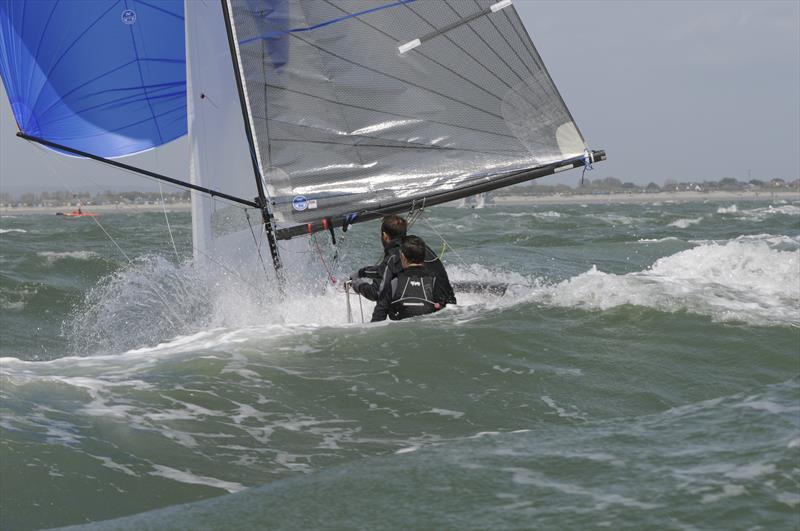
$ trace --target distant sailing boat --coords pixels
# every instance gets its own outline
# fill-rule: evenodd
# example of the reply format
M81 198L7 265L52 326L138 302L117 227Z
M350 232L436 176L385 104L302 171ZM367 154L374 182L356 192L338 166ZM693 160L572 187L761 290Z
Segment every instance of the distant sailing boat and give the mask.
M282 241L338 229L393 213L409 212L604 160L604 151L590 151L509 0L254 0L69 2L0 0L0 69L22 137L65 152L120 166L191 189L195 258L214 256L231 264L250 259L266 244L276 271L282 267ZM110 159L156 147L189 132L191 183L132 167ZM254 232L252 212L262 227Z

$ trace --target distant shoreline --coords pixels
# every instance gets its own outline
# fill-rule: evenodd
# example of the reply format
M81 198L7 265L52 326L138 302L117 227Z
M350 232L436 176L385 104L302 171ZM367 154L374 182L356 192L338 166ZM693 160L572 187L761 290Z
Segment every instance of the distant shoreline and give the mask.
M495 205L578 204L606 204L672 202L721 201L800 201L800 191L784 191L775 192L753 191L732 192L720 191L698 192L613 193L605 194L563 194L504 196L495 196L491 199ZM86 205L82 207L83 211L102 214L148 212L161 212L164 208L159 204L116 204L114 205ZM74 211L77 207L62 206L58 207L41 206L37 207L0 207L0 215L52 215ZM170 203L166 205L167 212L188 212L191 208L191 202Z
M161 204L111 204L107 205L83 205L81 208L83 212L104 214L123 213L146 212L162 212L164 208ZM30 214L54 215L58 213L66 213L76 211L78 206L37 206L35 207L4 207L0 208L0 215L32 215ZM185 212L191 210L191 202L187 202L167 203L166 208L167 212Z
M601 204L675 202L719 201L775 201L779 200L794 201L800 201L800 191L783 191L774 192L752 191L731 192L721 191L697 192L692 191L641 193L576 194L561 194L510 196L498 196L492 197L494 204L499 205L560 204Z

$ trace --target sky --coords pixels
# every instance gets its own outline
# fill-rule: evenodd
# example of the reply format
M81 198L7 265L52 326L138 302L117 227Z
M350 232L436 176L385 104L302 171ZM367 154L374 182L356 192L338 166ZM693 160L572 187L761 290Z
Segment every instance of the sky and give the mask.
M729 176L740 180L782 178L790 181L800 177L800 0L757 1L617 0L513 0L522 19L590 148L607 150L608 160L597 164L587 177L594 180L611 176L644 186L651 182L717 180ZM59 189L154 189L151 181L96 163L58 155L15 137L17 128L5 93L0 83L0 191ZM146 167L180 179L188 179L188 148L185 138L150 152L123 160L130 165ZM541 184L577 184L581 173L574 171L540 179Z

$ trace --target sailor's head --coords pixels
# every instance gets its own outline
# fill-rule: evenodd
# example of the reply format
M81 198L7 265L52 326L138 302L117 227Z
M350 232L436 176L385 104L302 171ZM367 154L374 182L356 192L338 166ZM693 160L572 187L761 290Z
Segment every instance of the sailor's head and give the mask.
M389 241L403 238L406 234L407 226L406 220L400 216L396 215L389 215L382 218L381 232L382 240L386 245Z
M403 238L401 245L401 262L404 269L412 265L424 265L426 245L422 239L413 235L408 235Z

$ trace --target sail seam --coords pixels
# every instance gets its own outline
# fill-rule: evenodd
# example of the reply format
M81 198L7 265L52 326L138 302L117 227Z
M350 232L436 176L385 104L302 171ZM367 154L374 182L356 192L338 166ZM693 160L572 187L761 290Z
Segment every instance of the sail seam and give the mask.
M494 98L502 99L495 94L452 69L420 51L416 52L435 64L448 71L486 93ZM444 35L451 43L462 51L466 55L472 59L502 83L510 88L511 87L491 70L447 36ZM383 31L369 23L360 19L356 19L395 42L399 39ZM410 6L406 5L406 7L428 24L435 29L436 28L414 11ZM347 12L338 6L331 4L330 0L325 1L334 7L343 11Z
M452 123L433 120L426 120L427 122L445 126L458 128L478 132L502 137L512 139L517 139L514 136L482 129L465 126ZM349 107L388 115L408 119L418 119L418 117L400 114L388 111L347 103L340 102L337 104ZM267 84L269 87L307 96L316 99L330 103L338 103L333 100L305 92L299 90L272 84Z
M435 90L400 78L373 68L361 64L319 47L312 43L292 33L292 36L311 46L350 64L354 65L383 76L437 95L443 98L476 110L504 121L502 116L463 101L453 98Z
M311 26L303 28L294 28L282 31L274 31L266 33L243 40L240 44L244 45L257 40L263 40L286 34L311 31L343 21L379 11L389 8L396 7L410 3L416 2L418 0L400 0L395 3L377 7L354 13L350 13L345 10L341 10L349 15L333 19Z

